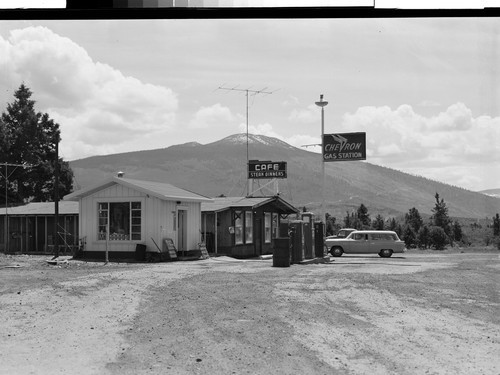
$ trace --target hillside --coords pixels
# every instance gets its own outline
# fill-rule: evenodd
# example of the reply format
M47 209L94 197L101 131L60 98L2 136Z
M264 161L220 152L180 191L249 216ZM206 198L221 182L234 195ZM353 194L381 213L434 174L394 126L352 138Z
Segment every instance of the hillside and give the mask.
M493 197L500 198L500 188L496 188L498 189L491 189L480 191L480 193Z
M70 162L75 175L75 188L82 188L123 170L128 178L162 181L208 196L237 196L246 194L246 134L237 134L206 145L193 142L161 149L91 157ZM430 214L434 204L436 191L445 200L451 216L477 218L491 217L500 210L500 199L383 167L364 162L334 162L325 164L325 199L327 211L338 218L345 216L346 212L356 210L362 202L373 217L379 213L385 217L403 214L414 206L423 214ZM288 178L279 180L280 195L301 209L304 205L314 212L321 205L321 155L299 149L277 139L263 136L249 135L249 159L284 161L288 163Z

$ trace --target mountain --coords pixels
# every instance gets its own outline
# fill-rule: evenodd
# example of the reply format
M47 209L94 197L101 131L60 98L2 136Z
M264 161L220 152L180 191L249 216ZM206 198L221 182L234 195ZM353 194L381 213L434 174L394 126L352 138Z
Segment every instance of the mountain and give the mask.
M86 187L120 171L124 172L126 177L156 181L163 181L206 196L241 196L246 194L247 178L247 134L236 134L206 145L192 142L160 149L91 157L70 162L75 176L75 188ZM354 211L363 203L373 218L379 213L384 217L402 215L415 206L421 214L431 214L437 192L447 205L451 217L481 218L491 217L500 211L500 199L369 163L358 162L333 162L325 164L325 207L327 212L340 219L346 215L346 211ZM278 139L259 135L248 135L249 159L287 161L288 178L279 180L280 195L300 209L305 206L308 210L317 211L321 204L322 189L321 180L321 156L292 146ZM253 186L262 186L266 180L260 180ZM266 195L273 194L267 190Z
M492 197L499 198L500 198L500 188L496 188L498 189L493 189L483 190L479 192L481 193Z

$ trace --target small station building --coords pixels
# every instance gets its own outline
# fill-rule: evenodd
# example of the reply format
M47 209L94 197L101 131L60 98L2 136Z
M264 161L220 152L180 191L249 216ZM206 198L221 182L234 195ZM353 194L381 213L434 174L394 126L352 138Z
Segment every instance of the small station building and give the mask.
M280 233L280 221L291 214L297 214L299 210L279 196L279 195L267 197L214 197L212 202L202 202L201 206L202 216L202 230L204 234L208 252L216 254L224 254L239 258L259 256L273 253L273 239L282 236L288 236L287 233Z
M164 183L123 178L119 176L111 177L97 184L69 194L63 198L67 201L77 201L79 205L80 220L79 225L79 232L84 244L83 256L101 258L107 251L110 259L133 258L138 244L153 249L157 248L163 249L164 243L167 239L173 243L178 251L188 251L198 249L201 241L201 204L213 202L210 198Z

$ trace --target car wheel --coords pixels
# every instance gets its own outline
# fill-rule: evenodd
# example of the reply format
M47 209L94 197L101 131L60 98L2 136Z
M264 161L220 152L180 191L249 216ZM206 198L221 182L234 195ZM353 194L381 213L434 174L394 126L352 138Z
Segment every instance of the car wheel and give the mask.
M331 251L331 255L335 257L339 257L342 256L343 252L343 249L340 247L332 247L330 253Z
M382 249L379 254L380 257L391 257L393 253L394 252L390 249Z

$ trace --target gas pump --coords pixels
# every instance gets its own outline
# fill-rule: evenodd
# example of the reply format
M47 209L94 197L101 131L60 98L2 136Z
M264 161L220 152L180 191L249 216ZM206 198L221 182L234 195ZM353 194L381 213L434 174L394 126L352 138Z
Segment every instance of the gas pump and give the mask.
M289 226L290 240L292 247L292 263L298 263L304 260L304 235L303 226L304 224L302 220L294 220L289 222Z
M302 215L304 238L304 253L305 259L313 259L315 254L314 249L315 245L314 238L314 214L311 212L303 212Z

